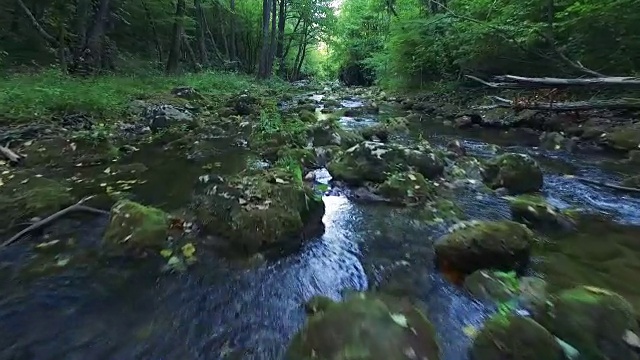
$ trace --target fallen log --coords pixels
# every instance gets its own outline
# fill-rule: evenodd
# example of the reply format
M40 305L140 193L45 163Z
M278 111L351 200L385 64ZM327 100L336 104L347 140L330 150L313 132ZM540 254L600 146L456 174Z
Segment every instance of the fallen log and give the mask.
M614 86L636 86L640 87L640 78L636 77L605 77L583 78L562 78L548 77L534 78L511 75L494 76L495 81L487 81L471 75L464 75L468 78L491 88L512 89L535 88L554 88L577 87Z
M640 193L640 189L638 188L628 187L611 183L606 182L602 182L586 178L570 175L565 175L566 178L572 178L585 183L608 188L619 191L625 192Z
M83 204L94 196L90 196L82 199L75 204L59 211L41 220L34 223L21 231L0 245L0 249L12 244L27 234L49 224L54 221L74 211L86 212L103 215L109 215L109 212L104 210L94 208L83 205Z
M0 153L12 163L16 164L20 162L22 159L22 157L11 150L7 147L0 145Z
M496 96L489 97L497 103L490 105L478 106L474 108L480 110L498 108L528 109L532 110L551 111L563 112L564 111L577 111L601 109L617 110L640 109L640 99L627 99L605 100L578 101L574 102L549 102L547 103L522 101L517 103L511 100Z

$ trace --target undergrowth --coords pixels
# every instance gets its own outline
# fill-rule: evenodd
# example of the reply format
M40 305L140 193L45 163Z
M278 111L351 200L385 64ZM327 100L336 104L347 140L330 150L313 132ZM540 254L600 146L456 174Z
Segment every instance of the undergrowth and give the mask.
M175 86L190 86L199 91L208 101L215 102L238 92L247 90L253 93L266 93L275 94L288 90L284 82L273 80L266 82L258 82L250 76L220 72L207 72L177 76L161 76L157 75L141 76L106 76L91 78L80 78L61 75L56 69L34 74L16 74L0 79L0 116L10 119L30 119L55 113L74 112L87 112L106 118L119 116L131 100L138 98L148 98L154 94L165 95Z

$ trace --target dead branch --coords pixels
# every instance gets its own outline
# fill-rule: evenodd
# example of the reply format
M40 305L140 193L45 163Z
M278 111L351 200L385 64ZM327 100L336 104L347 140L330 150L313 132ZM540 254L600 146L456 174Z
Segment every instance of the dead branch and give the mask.
M492 88L514 89L529 88L562 88L574 86L584 87L587 86L640 86L640 78L636 77L607 77L585 78L578 78L574 79L568 78L543 77L539 78L534 78L511 75L494 76L495 82L488 82L474 76L466 75L467 78L481 83Z
M6 147L1 145L0 146L0 153L12 163L17 164L23 159L22 157L11 150L9 149L8 144Z
M571 175L564 176L570 178L574 178L579 181L597 186L604 187L620 191L627 192L640 193L640 189L638 188L628 187L614 184L605 182L602 182L582 177L579 177Z
M75 204L59 211L53 214L48 217L34 223L21 231L0 245L0 249L12 244L25 235L31 232L49 224L54 221L74 211L86 212L103 215L108 215L110 212L103 210L94 208L83 205L85 202L94 197L95 196L89 196L82 199Z
M22 0L17 0L18 4L25 14L29 19L34 27L38 32L41 36L44 39L48 42L54 47L58 47L58 42L56 38L48 33L42 26Z
M496 96L490 96L491 99L497 102L497 104L473 107L474 109L483 110L497 108L502 108L525 109L547 111L578 111L600 109L607 109L611 110L620 109L640 109L640 99L599 100L585 101L549 103L531 102L515 102L511 100Z

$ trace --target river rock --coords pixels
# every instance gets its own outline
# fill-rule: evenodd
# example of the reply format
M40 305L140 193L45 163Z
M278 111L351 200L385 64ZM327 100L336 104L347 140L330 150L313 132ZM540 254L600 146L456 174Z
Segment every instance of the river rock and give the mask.
M443 155L433 149L426 143L409 147L396 144L387 144L365 141L350 148L328 164L328 169L333 178L351 185L360 185L367 181L381 183L386 180L389 173L412 170L422 174L425 178L432 179L442 174L444 169Z
M538 191L542 188L543 182L543 175L540 167L536 161L528 155L511 153L501 155L485 164L483 168L483 180L491 189L506 188L510 194L518 194Z
M194 117L189 110L172 105L166 104L159 105L150 105L144 109L143 116L147 121L152 131L157 131L162 130L177 124L186 124L190 125L194 124Z
M640 175L635 175L633 176L628 177L624 179L623 178L622 184L623 186L633 188L640 188Z
M467 276L464 281L464 288L476 298L485 301L499 303L508 301L516 296L518 291L518 280L515 273L508 273L482 269L484 270L478 270Z
M310 111L306 110L303 110L298 113L300 120L301 120L306 123L314 123L318 120L317 119L315 112Z
M601 138L605 145L617 150L626 151L636 150L640 148L640 124L634 123L630 123L632 124L618 126L610 131L603 134Z
M439 360L439 347L435 340L434 328L419 310L409 303L398 299L365 293L349 295L343 302L326 304L323 310L310 317L306 324L294 337L287 351L285 360L336 360L359 359L385 360L420 359Z
M414 171L409 171L401 173L395 173L387 177L385 181L375 187L375 192L387 199L391 202L397 204L406 204L417 203L434 200L437 194L437 187L429 180L425 179L423 175Z
M605 360L639 360L640 356L628 343L629 338L637 337L640 333L638 325L633 308L623 297L609 290L588 286L580 286L575 288L564 290L552 298L545 313L540 317L539 322L552 333L559 338L576 348L584 359Z
M107 247L120 250L135 250L162 249L166 243L169 227L169 219L168 214L159 209L143 205L127 200L121 200L111 208L109 224L103 238L104 243Z
M323 103L325 107L330 107L337 108L342 106L341 102L339 100L330 98L326 98Z
M172 94L177 97L180 98L188 100L201 100L205 98L199 93L194 88L186 86L181 86L175 88L171 90L171 94Z
M505 271L522 271L528 264L532 245L534 241L534 235L526 226L512 221L503 220L501 221L490 221L463 223L454 230L438 239L435 244L436 257L438 266L442 269L449 270L464 274L470 274L477 270L484 269L495 269Z
M259 114L262 107L262 103L260 99L251 95L247 94L241 94L229 99L226 103L226 107L234 109L237 115L246 116Z
M322 219L324 212L324 204L321 198L316 196L312 188L303 181L301 171L298 177L292 172L277 168L258 171L242 176L238 175L208 187L205 191L195 196L191 207L204 231L222 237L230 249L239 250L247 254L253 254L268 246L300 243L308 235L314 235L323 228Z
M564 360L565 356L562 348L551 333L532 319L515 315L496 314L489 319L474 339L470 352L471 360Z
M322 120L310 126L309 131L313 145L316 147L321 147L335 145L347 149L363 141L364 140L360 132L346 130L342 128L335 118L330 118L328 119Z
M547 203L543 196L532 194L523 194L516 196L507 196L512 217L516 221L535 227L539 227L545 229L558 228L571 229L574 224L572 219L564 214L561 210Z

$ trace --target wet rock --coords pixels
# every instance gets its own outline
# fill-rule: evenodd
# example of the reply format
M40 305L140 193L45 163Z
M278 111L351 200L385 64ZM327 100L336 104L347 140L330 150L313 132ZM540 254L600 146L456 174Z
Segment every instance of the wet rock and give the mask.
M427 178L432 179L442 174L444 169L442 155L433 149L426 143L411 147L407 147L396 144L387 144L365 141L347 150L338 158L328 164L328 169L334 179L343 181L351 185L360 185L367 181L382 183L387 179L387 174L399 171L415 170Z
M446 147L448 151L458 157L461 156L465 156L466 154L466 149L462 143L458 140L453 140L448 143L447 143Z
M310 103L306 104L300 105L295 108L295 112L299 114L304 111L313 112L315 112L316 106L315 104Z
M471 360L539 360L543 359L550 360L565 360L564 352L552 334L539 324L529 318L512 315L495 314L485 323L483 328L474 339L470 354Z
M305 304L305 311L309 314L313 315L327 310L331 306L336 303L332 299L325 296L320 295L316 295L310 299Z
M37 176L37 174L27 170L22 171L12 171L13 178L3 178L3 184L0 188L0 211L3 215L0 219L0 230L5 228L34 217L39 217L48 216L74 203L74 198L70 193L68 188L63 184L57 181Z
M317 234L322 228L322 217L324 213L324 204L309 185L304 183L302 169L298 171L274 168L262 171L256 171L245 176L238 175L227 179L223 183L210 186L202 193L196 195L191 205L198 222L206 232L222 237L229 248L252 254L270 246L298 244L308 236Z
M375 103L368 103L364 108L364 112L368 114L378 114L380 111L379 106Z
M464 283L464 288L476 298L485 301L489 301L499 303L508 301L516 296L518 291L518 281L515 272L508 273L497 271L486 270L482 269L474 272L465 278Z
M320 112L324 114L330 114L335 112L336 110L335 108L331 107L325 107L321 109Z
M339 146L333 145L325 146L315 148L316 162L319 167L325 167L329 161L333 160L337 156L341 150Z
M234 109L237 115L246 116L259 114L262 107L262 103L259 98L246 94L241 94L227 101L226 106Z
M417 102L419 103L415 103L412 107L412 110L420 112L425 112L429 113L435 111L436 107L436 106L428 102Z
M170 93L179 98L180 98L188 100L201 100L205 98L193 88L191 87L183 86L173 88Z
M566 229L571 229L574 225L573 220L569 217L564 215L561 210L547 203L544 197L538 195L526 194L512 197L505 197L509 202L510 211L514 220L535 227L539 227L545 229L561 228Z
M277 155L279 160L293 160L298 163L299 163L306 169L310 169L317 168L317 162L318 164L316 153L313 148L283 148L278 151Z
M362 115L363 113L362 109L358 108L348 108L350 109L346 109L343 114L346 117L358 117Z
M333 99L329 98L324 100L324 106L327 107L333 107L335 108L340 107L342 106L341 102L336 99Z
M640 188L640 175L637 175L633 176L625 178L622 182L622 186L633 188Z
M438 239L435 244L435 249L438 266L444 271L453 271L463 274L470 274L477 270L484 269L493 269L505 271L522 271L529 262L531 247L534 242L534 235L526 226L512 221L503 220L501 221L487 221L464 224Z
M545 132L539 136L540 142L540 147L551 150L556 150L563 149L569 151L574 151L576 144L576 140L572 138L568 138L561 134L557 132Z
M226 107L218 110L217 113L220 117L225 118L232 116L238 115L237 111L232 107Z
M169 227L169 219L168 214L159 209L143 205L127 200L121 200L111 208L109 224L102 240L107 247L116 250L136 250L161 249L165 246Z
M621 296L609 290L587 286L582 286L571 289L565 290L552 298L545 314L539 319L540 323L552 333L578 350L582 358L587 359L638 360L640 356L625 340L632 334L638 335L640 333L632 306Z
M458 128L466 128L471 127L474 123L473 118L469 115L465 115L457 117L453 120L453 125Z
M411 110L415 104L415 101L411 99L406 99L402 100L400 105L403 110Z
M321 147L331 145L335 145L344 148L349 148L363 141L363 137L359 132L346 130L341 127L337 120L338 119L330 118L318 122L311 126L309 130L313 145L317 147Z
M177 124L181 124L194 125L194 117L190 111L188 110L171 105L165 104L160 105L152 105L147 107L142 115L147 121L152 131L157 131L162 130Z
M420 359L439 360L439 348L435 340L434 328L419 310L407 302L388 297L383 297L365 293L348 296L343 302L330 304L325 310L312 316L293 339L287 351L285 358L290 360L321 359L331 360L364 359L394 360L407 359Z
M495 189L504 187L508 190L510 194L518 194L538 191L542 188L543 182L543 175L539 165L532 157L522 154L508 153L499 156L485 164L483 171L483 180L490 188Z
M610 147L617 150L626 151L636 150L640 148L640 124L630 124L623 126L619 126L606 133L602 137L603 142Z
M318 120L317 119L315 112L312 112L307 110L303 110L299 112L299 116L302 121L306 123L314 123Z
M411 113L406 116L406 120L411 123L420 122L424 119L426 119L426 116L421 114L415 113Z
M531 314L535 318L545 311L543 310L547 304L548 298L548 284L544 279L533 276L527 276L519 279L518 292L519 290L518 301L520 306Z
M386 180L375 188L376 193L383 196L393 203L400 204L405 204L418 203L428 201L435 199L437 192L436 186L430 181L425 179L422 174L411 171L389 175Z

